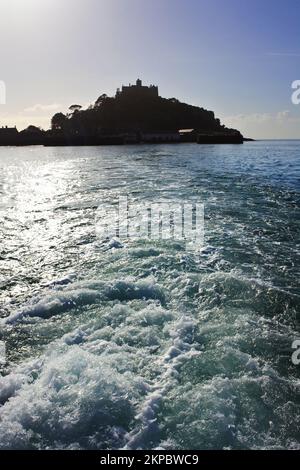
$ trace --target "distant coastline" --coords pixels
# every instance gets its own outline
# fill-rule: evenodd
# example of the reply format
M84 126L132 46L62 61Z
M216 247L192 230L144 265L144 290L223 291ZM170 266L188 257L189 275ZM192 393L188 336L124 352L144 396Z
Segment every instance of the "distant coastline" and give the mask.
M117 90L114 97L109 97L105 94L100 95L96 102L85 109L76 104L70 106L68 114L57 113L52 117L50 130L45 130L32 125L20 132L15 128L4 127L0 128L0 146L24 146L33 145L56 146L76 146L140 144L174 143L225 144L240 144L251 139L246 139L238 130L226 128L215 116L213 112L181 102L175 98L166 99L159 96L158 86L144 86L139 78L134 85L125 86Z

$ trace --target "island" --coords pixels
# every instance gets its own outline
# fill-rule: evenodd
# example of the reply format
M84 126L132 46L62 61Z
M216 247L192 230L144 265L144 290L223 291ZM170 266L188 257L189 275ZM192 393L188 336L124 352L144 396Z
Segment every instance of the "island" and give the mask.
M117 89L115 96L110 97L102 93L97 100L86 109L77 104L71 105L67 113L58 112L51 119L51 129L45 130L31 125L20 132L15 128L4 127L0 128L0 145L13 146L37 145L52 146L117 145L131 144L184 143L213 144L241 144L246 140L238 130L226 128L215 116L214 112L195 106L184 103L175 98L164 98L159 95L158 87L154 85L144 86L141 80L137 79L136 83Z

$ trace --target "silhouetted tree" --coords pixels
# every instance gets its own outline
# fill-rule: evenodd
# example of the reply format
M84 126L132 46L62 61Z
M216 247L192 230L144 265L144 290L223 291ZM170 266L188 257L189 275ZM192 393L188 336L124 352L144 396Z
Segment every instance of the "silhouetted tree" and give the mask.
M31 144L39 144L39 145L43 144L43 140L45 135L45 131L40 128L33 125L29 125L26 129L22 130L19 134L19 143L26 145Z
M103 94L96 100L95 105L95 107L100 106L102 105L104 101L108 98L107 94Z
M33 125L29 125L27 128L22 131L22 132L26 133L35 134L39 134L44 132L41 128Z
M82 106L80 105L74 104L69 107L69 111L72 113L79 112L82 108Z
M56 113L52 118L51 122L51 126L52 130L63 130L65 126L67 119L66 115L60 112L61 113Z

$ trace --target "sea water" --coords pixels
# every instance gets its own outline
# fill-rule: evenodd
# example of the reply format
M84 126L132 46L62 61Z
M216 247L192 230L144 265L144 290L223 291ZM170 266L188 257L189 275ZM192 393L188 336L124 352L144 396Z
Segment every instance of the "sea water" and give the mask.
M299 317L300 141L262 141L236 145L171 145L58 148L0 148L0 339L7 355L0 362L0 449L300 449L299 367L292 362L292 342L300 338ZM117 239L99 236L94 228L97 208L107 204L116 205L119 197L125 194L136 207L146 202L201 202L205 209L205 242L200 252L188 252L183 240Z

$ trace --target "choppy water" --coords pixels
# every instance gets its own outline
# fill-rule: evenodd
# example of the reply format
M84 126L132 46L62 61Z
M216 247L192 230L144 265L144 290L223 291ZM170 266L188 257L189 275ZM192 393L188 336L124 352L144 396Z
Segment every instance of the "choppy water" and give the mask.
M1 223L0 228L0 278L1 338L7 346L7 363L3 365L0 381L0 448L72 448L97 449L110 448L145 449L300 448L299 368L291 363L292 343L299 335L299 308L300 142L258 142L237 146L166 145L89 148L0 148ZM166 200L170 201L195 200L205 202L205 246L200 256L186 252L183 242L167 241L129 240L121 244L95 237L95 210L102 202L116 202L120 194L128 194L133 202Z

